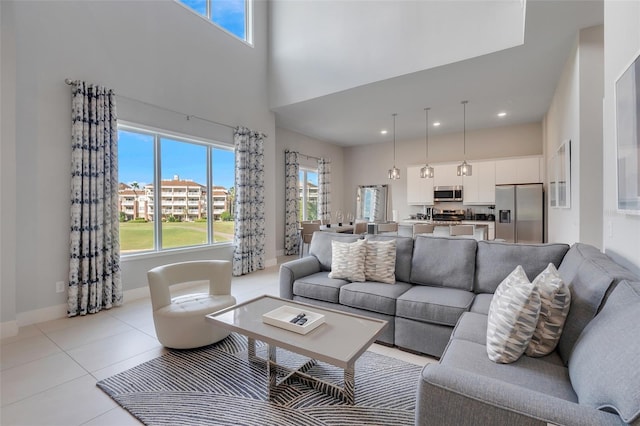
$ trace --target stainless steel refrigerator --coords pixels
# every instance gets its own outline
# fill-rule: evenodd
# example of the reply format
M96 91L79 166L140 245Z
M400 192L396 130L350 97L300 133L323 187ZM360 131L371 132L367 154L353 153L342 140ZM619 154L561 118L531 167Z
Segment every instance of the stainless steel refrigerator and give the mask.
M542 184L525 184L521 185L496 185L496 239L502 239L508 242L525 243L542 243L544 238L543 219L544 198Z

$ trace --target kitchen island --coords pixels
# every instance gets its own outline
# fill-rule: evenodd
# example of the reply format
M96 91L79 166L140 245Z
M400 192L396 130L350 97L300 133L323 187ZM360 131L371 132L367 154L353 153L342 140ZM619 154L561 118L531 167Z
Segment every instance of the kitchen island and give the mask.
M487 226L487 240L495 240L495 221L461 220L463 221L447 221L408 219L404 219L399 222L399 234L408 236L412 235L412 230L407 233L408 229L412 229L413 224L420 223L429 224L448 225L452 224L473 225L477 227L483 226Z

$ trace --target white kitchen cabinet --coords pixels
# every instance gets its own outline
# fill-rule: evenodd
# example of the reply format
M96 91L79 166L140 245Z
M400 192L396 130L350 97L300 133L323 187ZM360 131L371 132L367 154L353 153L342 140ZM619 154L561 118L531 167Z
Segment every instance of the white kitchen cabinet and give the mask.
M407 169L407 203L410 205L434 205L433 192L433 185L434 187L433 179L420 178L420 170L423 166L409 166Z
M488 205L495 204L495 192L496 176L495 161L474 161L469 163L472 167L472 176L463 176L463 205Z
M457 175L457 166L460 164L439 164L433 165L434 171L433 186L459 186L463 184L462 177Z
M541 157L525 157L521 158L515 158L495 161L495 184L516 184L539 183L543 181L541 172L542 168L541 163Z

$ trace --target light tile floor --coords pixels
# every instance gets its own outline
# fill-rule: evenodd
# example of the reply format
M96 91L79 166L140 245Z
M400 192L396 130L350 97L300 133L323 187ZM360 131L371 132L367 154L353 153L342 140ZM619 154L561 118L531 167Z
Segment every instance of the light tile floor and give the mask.
M166 353L165 349L156 340L149 297L126 302L123 306L85 317L65 318L20 328L18 335L0 340L0 424L4 426L17 425L114 425L123 426L141 424L114 402L96 386L96 382ZM239 302L264 294L278 295L278 265L241 277L234 277L232 281L232 292ZM436 361L432 358L419 356L375 343L369 350L420 365ZM194 288L180 290L183 294L193 292ZM288 260L293 257L282 257L279 262Z

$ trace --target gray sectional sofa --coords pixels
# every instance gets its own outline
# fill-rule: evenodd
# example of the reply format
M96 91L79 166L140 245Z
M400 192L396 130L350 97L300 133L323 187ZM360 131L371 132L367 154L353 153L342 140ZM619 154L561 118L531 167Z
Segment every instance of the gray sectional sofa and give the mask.
M439 357L440 363L427 365L420 375L416 405L416 425L567 425L640 424L640 280L594 247L579 243L572 246L561 244L526 245L461 239L420 236L415 238L397 237L396 285L371 282L357 283L327 278L331 265L331 240L355 241L358 236L321 232L314 235L307 257L283 264L280 270L280 293L282 297L384 319L390 324L380 342ZM531 280L549 264L554 263L565 282L569 283L572 297L571 306L559 344L554 352L542 358L523 356L512 364L496 364L489 360L486 351L486 335L489 306L497 286L518 265L522 265ZM369 236L376 240L396 237Z

